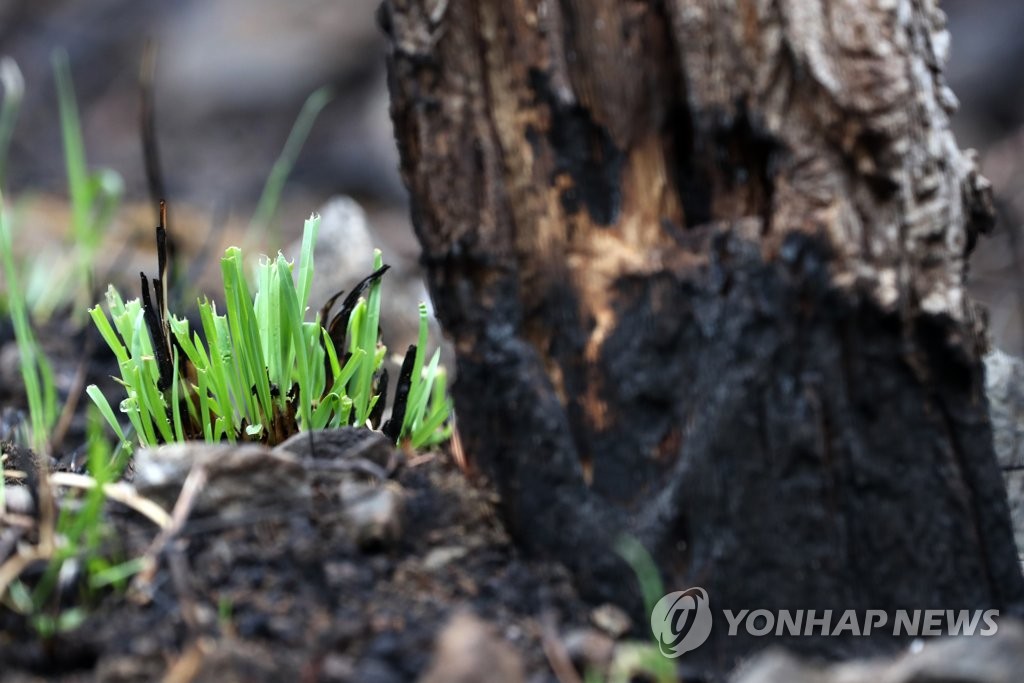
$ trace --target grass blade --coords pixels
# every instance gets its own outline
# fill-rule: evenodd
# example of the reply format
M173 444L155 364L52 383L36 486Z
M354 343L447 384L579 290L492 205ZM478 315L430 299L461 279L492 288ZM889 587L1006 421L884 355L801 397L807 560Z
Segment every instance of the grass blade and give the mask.
M92 200L80 123L67 52L61 49L53 52L52 61L56 84L60 122L69 191L71 203L73 234L77 244L84 246L92 246L89 232L90 220L89 212Z
M100 390L97 385L93 384L86 387L86 392L102 415L118 437L121 443L126 444L130 443L126 439L122 428L117 420L109 403Z
M291 332L292 338L292 343L297 361L297 380L299 387L299 405L300 429L304 425L307 430L312 423L312 402L314 397L310 394L311 386L311 379L303 328L301 320L301 313L298 309L298 297L290 273L281 272L287 267L284 257L279 255L278 260L279 276L279 296L282 307L282 320L288 321L286 330Z
M365 309L365 319L359 334L360 339L359 345L367 354L368 358L376 358L381 302L381 279L375 279L370 286ZM372 379L376 369L376 363L364 363L357 375L357 382L354 398L357 407L356 420L358 424L363 424L367 419L371 410ZM374 272L383 266L381 250L374 250Z
M37 454L44 454L47 449L50 431L57 417L56 413L53 386L43 387L48 379L52 384L52 375L32 331L28 313L14 262L10 231L7 223L6 210L3 195L0 191L0 254L7 283L8 301L18 349L21 356L21 370L28 401L32 436L32 445Z
M0 106L0 189L5 188L6 166L9 147L18 118L24 94L24 81L20 70L16 62L8 57L0 58L0 85L3 89L3 102Z
M312 284L314 272L314 250L318 235L321 219L319 215L312 215L305 222L303 232L303 239L300 254L298 297L300 316L304 319Z
M265 230L272 228L275 215L282 190L315 121L320 112L333 97L329 87L322 87L311 94L306 100L291 130L280 155L275 162L267 179L258 202L250 227L257 227Z
M267 367L262 352L261 334L256 322L252 299L243 272L240 249L232 247L227 250L222 262L227 317L232 343L232 352L241 370L241 377L245 379L244 394L250 405L251 417L250 426L264 425L269 426L272 413L272 408ZM251 387L255 387L255 398Z

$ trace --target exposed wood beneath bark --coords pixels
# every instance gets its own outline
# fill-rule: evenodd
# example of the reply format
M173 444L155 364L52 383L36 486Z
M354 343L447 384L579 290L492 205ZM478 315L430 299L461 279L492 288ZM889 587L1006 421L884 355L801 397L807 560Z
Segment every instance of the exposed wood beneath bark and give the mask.
M721 608L1022 607L1024 592L992 450L981 379L979 324L963 289L966 254L991 221L990 192L969 154L960 151L948 127L955 100L940 72L948 42L941 13L931 0L628 0L387 0L381 20L393 43L389 66L396 132L438 317L455 343L459 371L455 397L466 452L501 488L508 524L525 548L564 559L593 593L628 603L635 589L608 544L621 532L634 534L654 551L670 588L703 585ZM766 641L726 640L716 631L697 666L719 668ZM832 654L879 646L879 640L796 640L794 646Z

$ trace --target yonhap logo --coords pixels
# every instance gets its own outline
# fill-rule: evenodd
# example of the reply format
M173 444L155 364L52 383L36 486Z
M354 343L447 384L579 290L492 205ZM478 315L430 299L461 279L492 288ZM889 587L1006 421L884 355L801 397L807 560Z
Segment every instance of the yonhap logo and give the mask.
M669 658L675 658L702 645L710 634L713 620L707 593L703 588L695 587L682 591L673 592L662 597L654 607L651 614L651 627L662 655Z
M895 637L990 636L998 633L1000 610L933 609L899 610L769 609L726 609L720 610L726 622L719 637L732 637L740 635L741 628L749 637L868 637L881 632ZM651 628L662 655L668 658L676 658L703 645L711 633L713 619L708 593L701 586L665 594L655 605L651 613Z

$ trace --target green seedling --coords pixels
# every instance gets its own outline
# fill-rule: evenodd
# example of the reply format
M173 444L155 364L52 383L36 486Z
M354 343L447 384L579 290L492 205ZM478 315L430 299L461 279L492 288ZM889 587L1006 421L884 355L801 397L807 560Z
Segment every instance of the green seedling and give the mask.
M0 61L0 85L3 89L3 101L0 105L0 189L5 188L5 183L8 151L20 110L24 94L24 81L20 70L15 61L8 57L2 57Z
M368 298L358 303L349 321L348 335L352 342L351 352L353 355L361 351L367 358L373 358L372 362L362 363L349 385L354 407L356 424L365 424L374 408L378 398L373 391L373 377L382 362L386 348L378 348L379 325L381 298L381 282L379 278L370 283ZM383 268L382 255L378 249L374 252L374 273Z
M105 307L90 308L90 316L115 355L125 396L115 411L94 384L86 390L95 405L87 420L87 456L91 480L80 494L68 493L40 507L60 511L42 524L34 561L46 560L42 575L33 580L9 577L0 600L28 617L40 635L47 638L81 625L96 591L122 587L143 566L141 558L119 563L110 560L113 536L103 517L105 486L119 479L133 447L188 439L280 441L300 429L318 429L355 423L377 425L384 400L387 379L380 369L387 349L379 341L380 279L386 269L379 252L374 255L375 272L360 285L327 329L321 324L330 308L312 321L306 321L318 220L307 221L298 271L281 256L260 262L251 281L244 276L241 250L229 248L221 262L225 291L223 315L211 301L199 302L198 326L167 311L167 259L161 244L159 276L150 282L144 276L141 299L124 300L113 287L107 291ZM40 260L24 286L14 265L10 219L0 193L0 253L29 406L30 443L37 454L45 455L58 412L54 376L32 332L29 311L45 319L69 301L71 290L90 297L93 262L124 189L116 172L89 171L67 55L55 52L53 62L70 201L74 264L60 272ZM316 117L330 98L324 89L309 97L267 182L253 224L271 227L285 180ZM0 191L6 170L6 154L18 115L24 85L14 61L0 59L0 81L4 96L0 109ZM419 429L439 415L432 409L447 402L444 375L435 360L424 376L431 377L427 413L416 424ZM71 608L61 607L69 576L81 599ZM103 440L103 424L112 427L120 443L114 454ZM0 510L4 507L5 482L0 476ZM447 412L435 432L444 432ZM123 427L118 413L131 424ZM405 433L412 440L416 426Z
M85 252L81 261L89 264L85 256L91 257L99 246L105 227L109 224L119 202L123 189L123 182L114 171L104 169L94 173L89 172L70 68L66 52L59 50L53 54L53 64L57 90L61 131L72 213L72 234L76 245Z
M88 613L82 604L69 609L60 608L57 590L62 577L77 577L75 584L80 590L83 604L91 599L95 591L109 587L123 589L127 580L143 566L138 560L121 563L111 563L107 546L111 539L110 528L104 523L102 516L106 499L103 487L119 479L127 461L123 451L119 454L112 453L103 433L103 418L93 409L87 419L87 460L93 483L80 497L68 495L62 497L60 511L53 533L55 540L42 575L30 589L21 579L10 583L7 593L10 604L18 611L27 616L38 633L45 639L80 626Z
M31 444L36 453L46 453L51 432L57 418L57 399L53 372L34 335L30 322L28 310L14 261L12 243L3 196L0 192L0 252L6 281L8 304L15 333L16 342L21 358L21 370L27 396L31 429Z
M0 256L5 274L7 298L7 304L15 332L15 337L21 360L21 370L29 406L30 442L38 454L46 451L52 428L57 420L57 404L55 384L52 370L32 331L26 299L19 275L15 266L10 225L2 190L8 145L17 119L23 95L23 82L20 71L13 60L5 57L0 63L0 82L4 89L4 99L0 111Z
M0 511L6 511L6 478L4 474L8 457L6 453L0 447Z
M124 184L119 174L107 168L89 172L81 126L67 54L62 50L56 50L52 57L71 212L72 258L70 262L62 261L55 270L54 264L37 261L29 276L26 294L36 319L48 320L59 307L74 299L74 316L87 307L92 291L92 276L95 259L104 234L111 223L124 191Z
M233 620L234 604L232 599L226 596L221 596L217 602L218 626L222 634L233 634L235 631Z
M673 683L678 680L674 662L662 655L656 643L637 642L620 644L610 665L606 679L606 683L625 683L636 678L638 674L657 683ZM630 565L639 583L645 608L645 614L650 615L658 601L664 593L663 583L654 561L644 546L635 537L624 535L618 538L614 546L615 551ZM589 683L603 680L599 674L589 671L585 680Z
M658 601L665 593L663 583L657 568L652 558L642 543L632 536L622 535L617 540L614 547L615 551L630 565L639 583L646 613L651 614Z
M381 400L381 368L386 349L379 341L380 277L387 269L378 250L374 255L374 273L354 289L327 328L320 323L330 311L329 304L310 323L304 320L314 273L313 255L319 226L319 216L306 220L298 270L281 255L261 261L256 269L254 294L244 273L241 249L230 247L221 262L224 291L224 315L209 299L199 302L200 329L193 330L188 320L168 313L163 285L166 263L162 255L159 276L153 280L153 297L143 275L143 297L125 302L114 288L108 288L106 312L99 305L89 310L93 321L116 357L126 395L120 406L141 446L198 438L211 442L247 440L276 444L298 431L355 424L375 424L374 411ZM424 381L414 386L425 397L420 421L407 434L421 444L436 443L448 416L444 379L436 353ZM94 385L86 390L124 444L127 439L110 405ZM426 327L420 334L425 344Z
M606 666L589 668L584 672L583 681L587 683L629 683L636 680L650 681L654 683L675 683L678 679L675 662L663 656L659 650L657 644L640 641L623 641L616 643L611 657ZM637 539L628 535L621 535L615 542L613 548L631 567L639 583L648 616L663 594L663 585L658 571L649 553Z
M325 86L313 92L306 100L292 128L281 152L273 166L262 191L250 225L265 230L272 229L275 224L274 219L284 185L293 167L318 115L331 100L332 94L329 88ZM271 232L276 235L276 229Z
M439 366L440 349L436 349L426 370L423 366L428 333L428 313L426 304L421 302L419 306L419 331L417 344L409 347L402 365L396 390L395 405L391 419L384 429L385 433L400 442L408 442L413 449L425 448L444 442L451 436L452 426L450 419L452 404L447 392L447 378L445 370Z

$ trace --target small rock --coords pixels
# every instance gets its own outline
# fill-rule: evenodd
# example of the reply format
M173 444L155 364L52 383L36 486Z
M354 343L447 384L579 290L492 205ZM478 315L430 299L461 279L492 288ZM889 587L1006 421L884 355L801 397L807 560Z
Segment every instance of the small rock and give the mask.
M615 649L615 640L606 634L594 629L587 628L570 631L564 638L564 646L577 672L584 674L591 671L603 674L607 672L610 663Z
M656 645L649 641L627 641L616 644L608 670L607 683L630 683L634 681L660 681L677 680L676 661L662 656Z
M984 357L985 369L986 391L989 401L989 411L992 424L995 450L1000 466L1004 468L1017 467L1024 467L1024 361L996 348Z
M3 455L8 457L4 459L5 469L19 469L18 463L11 461L9 450L15 448L13 441L17 439L19 430L28 428L28 416L21 410L8 406L0 409L0 442L3 442ZM0 347L0 382L11 383L5 380L8 371L3 369L4 360L3 355L8 347ZM20 382L20 355L16 360L17 364L15 369ZM20 451L24 449L19 447Z
M591 622L596 626L614 638L619 638L626 634L632 626L631 618L620 608L614 605L606 603L594 609L590 615Z
M100 659L94 672L95 680L101 683L136 683L140 681L149 681L160 680L165 668L165 662L162 657L142 657L135 655L108 655Z
M431 571L435 571L465 556L468 552L467 548L460 546L442 546L430 550L424 558L422 562L424 569Z
M1024 666L1024 626L1018 621L1004 618L998 622L998 632L990 636L960 636L927 641L918 649L888 660L853 661L826 666L802 660L780 649L771 649L756 656L730 679L735 683L919 683L925 681L929 683L1017 683Z
M294 435L276 447L275 452L287 452L304 459L309 458L327 460L362 459L371 462L386 472L396 461L396 449L393 443L379 432L359 427L341 427L341 428L318 431L302 432Z
M825 672L812 664L803 662L797 657L782 649L770 648L743 666L733 678L731 683L826 683L829 679Z
M401 683L406 680L395 667L392 663L375 657L368 657L359 662L355 675L350 680L360 683Z
M283 506L293 509L310 505L311 493L304 469L294 456L284 451L272 451L257 445L227 445L186 442L142 450L136 455L134 485L140 494L170 510L177 501L186 478L195 469L201 469L206 477L192 508L193 514L200 516L215 514L220 517L234 518L243 517L252 510Z
M323 567L325 579L330 587L335 588L343 587L356 581L360 575L360 567L353 562L349 561L330 561L324 563Z
M449 622L439 636L430 668L420 679L420 683L478 683L485 680L491 683L521 683L525 680L523 666L520 656L510 645L496 637L491 627L480 619L468 613L457 613Z
M3 499L7 512L14 514L25 515L30 515L34 513L35 509L35 504L31 492L27 486L5 486Z
M21 538L26 534L25 529L8 526L0 528L0 564L4 563L15 551Z
M333 653L327 655L322 662L319 680L331 683L341 683L355 680L356 668L356 664L352 657L339 654Z
M1006 487L1008 500L1010 506L1011 516L1018 553L1024 556L1024 469L1004 472L1004 482Z
M997 349L985 356L986 392L988 396L990 417L992 425L994 447L999 465L1003 470L1004 482L1006 486L1016 544L1019 553L1024 557L1024 361Z
M400 540L402 532L403 492L400 486L392 481L380 485L367 483L347 479L340 484L340 499L343 509L343 516L347 527L354 541L363 549L373 550L385 547L392 547Z
M202 639L185 650L162 679L166 683L269 683L290 678L296 672L290 672L274 660L267 651L253 644L231 639L216 640Z

